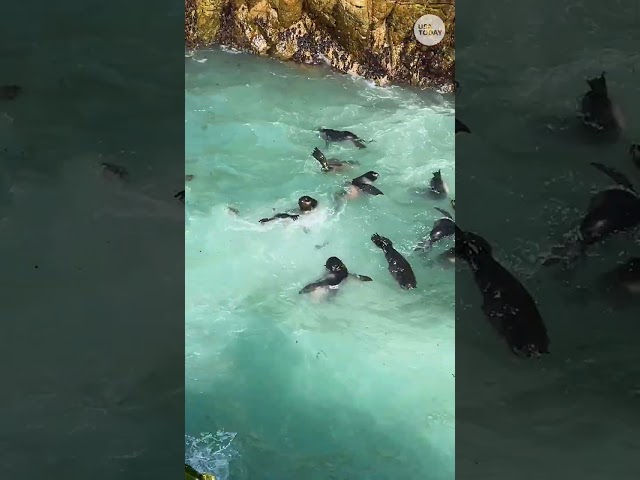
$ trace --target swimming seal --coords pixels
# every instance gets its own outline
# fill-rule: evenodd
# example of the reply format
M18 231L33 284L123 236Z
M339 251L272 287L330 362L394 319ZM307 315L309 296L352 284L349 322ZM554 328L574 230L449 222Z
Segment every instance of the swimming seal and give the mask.
M436 198L443 198L447 196L449 191L448 185L443 181L441 174L441 170L432 173L432 177L430 181L429 192L430 196Z
M307 213L315 209L318 204L317 200L309 196L303 196L298 199L299 214L280 213L268 218L263 218L258 221L263 224L272 221L276 219L284 219L289 218L295 221L299 218L301 214Z
M473 233L463 231L456 226L456 255L468 264L473 273L475 282L483 298L482 311L494 328L506 341L511 351L518 356L532 357L549 352L549 339L545 325L535 302L525 287L504 267L493 257L492 246L482 237Z
M331 142L335 143L342 142L350 142L357 147L361 149L366 148L365 142L352 132L348 131L340 131L338 130L321 128L319 129L320 135L325 141L327 148Z
M636 167L640 169L640 144L632 144L629 149L629 154L632 161Z
M583 96L580 103L580 115L584 126L593 133L617 133L621 128L622 119L616 109L609 96L605 76L605 71L600 76L585 80L589 86L589 90Z
M177 198L180 202L184 203L185 201L185 190L181 190L183 191L180 191L174 195L174 198Z
M0 87L0 100L13 100L22 93L22 87L15 85L4 85Z
M435 206L434 208L445 216L435 221L427 239L419 243L415 250L428 250L436 243L446 238L454 236L456 231L456 227L452 215L448 212Z
M342 282L348 278L354 278L366 282L372 281L372 278L367 276L350 273L344 263L338 257L329 257L325 263L325 267L328 272L322 279L307 285L300 290L298 294L306 294L321 289L325 291L323 293L331 292L335 293Z
M341 171L350 168L355 165L359 165L359 162L353 162L341 161L332 157L329 161L322 152L317 148L315 148L311 155L320 163L322 172Z
M456 118L455 121L455 135L457 136L458 134L465 133L471 133L470 129L462 122Z
M576 257L584 259L587 248L608 238L615 234L631 230L640 225L640 198L629 180L625 175L613 168L592 161L591 165L612 179L617 185L599 192L590 199L587 211L580 224L577 238L565 245L555 248L561 252L572 252L568 260L572 260ZM559 262L563 258L557 255L553 255L543 261L543 265L548 266ZM577 252L572 251L573 247L579 247Z
M415 275L409 263L393 246L392 242L387 238L375 233L371 238L372 242L379 248L382 250L388 263L388 269L392 276L403 289L412 289L416 288L417 284Z
M378 173L374 171L370 171L354 179L346 185L346 190L338 194L338 197L341 197L351 199L358 197L362 192L373 196L383 195L385 194L372 184L380 177Z

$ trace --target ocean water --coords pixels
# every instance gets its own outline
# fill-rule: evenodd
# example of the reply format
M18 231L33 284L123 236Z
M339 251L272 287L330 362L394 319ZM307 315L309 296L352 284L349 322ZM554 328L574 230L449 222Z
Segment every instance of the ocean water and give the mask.
M7 5L0 16L0 85L19 84L24 93L11 102L0 101L0 257L2 264L0 303L3 393L0 397L0 478L53 476L61 478L153 478L181 468L183 417L183 205L172 196L183 187L183 147L182 4L156 4L158 16L149 17L148 8L118 1L107 4L91 1L53 5L40 2ZM109 161L128 168L128 182L111 181L101 175L100 162Z
M638 187L640 172L626 155L630 142L640 142L640 109L638 33L639 2L568 1L560 6L552 2L516 2L503 0L493 4L490 11L470 2L459 6L457 20L457 79L463 87L457 98L456 115L467 123L473 134L456 139L457 191L457 217L460 226L481 233L493 244L497 258L515 272L536 299L549 331L551 355L530 363L513 358L489 328L480 311L480 299L468 271L461 270L456 276L457 307L456 338L457 381L456 466L460 478L583 478L635 478L631 457L639 450L637 427L640 423L638 404L638 302L624 307L614 304L595 286L598 275L640 251L638 244L624 235L594 249L587 263L571 273L540 265L539 256L544 254L578 223L592 194L612 182L588 164L599 161L625 172ZM585 80L606 70L610 94L623 110L627 126L621 140L611 144L594 144L574 134L576 100L588 89Z
M436 260L444 245L425 256L411 251L439 216L433 206L450 209L448 200L434 201L423 194L433 171L440 169L455 197L453 102L438 94L394 88L375 88L364 80L262 58L216 50L199 52L185 60L186 78L186 173L195 177L186 184L185 280L186 284L186 460L202 470L215 471L221 480L352 479L452 479L454 474L454 272ZM351 272L372 276L373 282L348 281L332 301L316 301L297 292L320 277L329 256L341 257ZM404 292L389 274L384 256L369 239L376 232L391 239L416 272L418 289ZM385 196L359 198L340 206L333 197L347 181L371 169L381 174L376 184ZM370 142L364 150L342 145L326 146L315 131L321 126L351 130ZM279 221L261 225L257 220L293 208L301 195L309 195L320 201L317 211L296 221ZM324 174L310 154L316 146L328 156L361 163L345 174Z

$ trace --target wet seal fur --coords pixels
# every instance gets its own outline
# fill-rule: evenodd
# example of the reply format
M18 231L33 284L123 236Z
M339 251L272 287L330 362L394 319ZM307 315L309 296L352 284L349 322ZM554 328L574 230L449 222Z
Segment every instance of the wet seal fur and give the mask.
M356 135L349 131L343 131L331 129L321 128L319 130L321 138L325 140L325 143L328 148L329 143L350 142L354 145L360 149L366 148L365 141L361 139Z
M319 289L322 289L328 292L336 293L338 288L343 281L349 278L354 278L361 281L366 282L372 281L372 278L364 275L354 274L349 272L345 264L338 257L329 257L325 263L325 266L327 273L323 278L315 282L308 284L299 291L299 294L303 294L310 293Z
M312 153L312 156L320 163L322 172L335 172L345 170L351 168L356 165L360 165L360 163L355 161L351 162L347 161L341 161L335 158L327 159L323 153L316 147Z
M615 234L633 230L640 225L640 199L629 179L623 174L615 169L596 162L590 164L616 182L616 185L599 192L591 198L587 211L580 224L577 238L571 240L566 244L554 248L551 255L542 262L543 266L553 265L563 260L567 263L577 258L584 259L588 248L607 239Z
M605 134L613 139L617 138L623 126L621 115L617 108L610 99L605 76L606 72L602 72L600 76L585 80L589 86L589 90L582 97L580 104L580 116L583 125L589 133L601 135Z
M455 133L456 137L459 134L466 133L470 134L472 132L471 131L468 126L461 121L456 118L455 121Z
M307 213L315 209L318 205L318 201L310 196L305 195L298 199L298 203L299 213L295 214L285 213L278 213L271 217L263 218L258 221L262 224L267 223L277 219L286 219L288 218L294 221L298 220L301 214Z
M442 179L441 170L432 173L432 179L431 177L428 193L432 198L439 199L446 198L448 194L449 190L448 186L444 180Z
M416 277L409 263L393 246L392 242L387 238L375 233L371 238L372 242L379 248L382 250L388 263L388 269L392 276L403 289L415 289L417 285Z
M534 300L525 287L503 266L493 256L492 247L484 238L476 234L464 231L456 226L456 256L468 264L473 273L475 282L483 298L482 311L494 328L506 341L511 351L518 356L530 357L548 353L550 341L545 325Z
M347 183L345 190L337 193L336 199L352 199L358 197L362 192L373 196L384 195L384 193L372 184L379 178L379 173L373 171L369 171L358 177L354 178L351 182Z
M433 207L439 212L443 214L443 217L435 221L433 226L427 238L418 244L415 250L428 250L436 243L446 238L455 236L456 230L456 226L451 214L443 209L437 207Z

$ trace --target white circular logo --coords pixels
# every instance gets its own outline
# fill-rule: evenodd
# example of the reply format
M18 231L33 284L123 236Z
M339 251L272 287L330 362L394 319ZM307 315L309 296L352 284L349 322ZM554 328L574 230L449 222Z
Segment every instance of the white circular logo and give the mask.
M423 45L432 46L436 45L442 41L445 35L445 26L443 21L438 16L427 14L418 19L414 26L414 34L417 40Z

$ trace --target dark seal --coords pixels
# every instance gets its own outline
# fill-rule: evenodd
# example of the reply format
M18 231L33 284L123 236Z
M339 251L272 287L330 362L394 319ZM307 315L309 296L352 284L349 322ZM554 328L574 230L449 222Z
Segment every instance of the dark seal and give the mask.
M592 134L605 135L613 139L616 139L622 127L621 123L621 119L613 103L610 98L604 71L600 76L585 80L590 88L582 97L580 104L580 116L584 127Z
M334 143L349 142L361 149L366 148L365 141L361 139L355 134L349 131L343 131L331 129L323 128L319 129L320 135L325 141L327 148L330 143Z
M447 184L443 179L441 174L441 170L432 173L432 178L431 178L428 192L431 197L436 199L440 199L444 198L448 195L449 189Z
M437 211L443 214L443 217L435 221L433 226L427 238L422 241L416 248L416 250L428 250L436 243L447 238L455 236L456 230L456 226L452 216L450 213L442 209L435 207Z
M473 272L475 282L483 298L482 311L497 332L503 337L514 354L527 357L550 352L548 348L550 342L544 322L532 297L523 285L504 267L494 258L491 246L485 239L471 232L465 232L456 227L456 256L467 263Z
M295 213L278 213L271 217L265 218L260 219L259 222L263 224L270 222L277 219L285 219L298 220L301 214L307 213L315 209L318 204L317 200L309 196L301 196L298 201L298 206L299 210Z
M409 263L393 246L392 242L387 238L383 237L376 233L371 238L372 242L379 248L382 250L388 263L388 269L392 276L403 289L414 289L417 285L416 277Z
M338 288L343 281L349 278L353 278L361 281L368 282L373 280L369 277L364 275L350 273L343 261L336 257L331 257L325 262L325 267L327 271L326 275L321 279L315 282L308 284L299 291L299 294L304 294L312 292L319 289L327 290L330 292L336 293Z
M355 162L341 161L335 158L327 159L323 153L317 148L315 148L311 155L320 163L322 172L337 172L345 170L351 168L355 165L359 165L359 162Z

